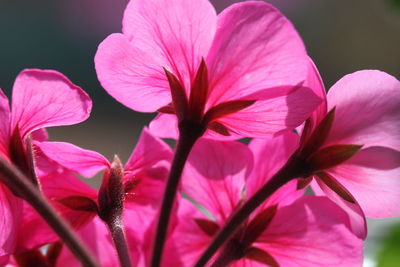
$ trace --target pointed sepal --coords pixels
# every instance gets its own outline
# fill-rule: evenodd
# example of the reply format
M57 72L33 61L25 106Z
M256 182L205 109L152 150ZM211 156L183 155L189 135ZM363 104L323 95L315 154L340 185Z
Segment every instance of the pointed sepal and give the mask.
M323 170L334 167L346 161L356 154L362 147L361 145L333 145L321 149L312 154L308 159L307 163L310 167L312 171L316 171Z
M207 98L208 90L208 72L206 64L203 58L191 87L189 102L189 112L190 120L196 122L200 123L204 110Z
M80 211L91 212L98 213L98 210L97 203L90 198L82 196L67 196L69 197L59 198L55 198L54 200L63 205L73 210Z
M297 181L297 185L296 189L299 190L301 190L307 187L311 182L313 178L314 177L310 176L306 178L299 178Z
M246 228L242 242L243 246L246 247L251 245L264 231L268 226L274 217L277 211L277 205L274 205L269 207L258 213L256 217L251 220L251 221Z
M346 188L337 181L334 177L329 174L325 172L320 172L318 173L317 174L318 178L333 191L343 199L349 202L354 204L356 202L352 195L348 192Z
M188 113L188 102L185 90L183 86L175 75L167 70L168 69L164 69L166 75L168 80L171 93L172 101L175 112L177 115L179 121L181 121L185 119Z
M336 109L335 107L330 110L322 120L311 134L309 132L311 129L311 123L306 123L304 131L301 138L301 142L302 152L304 155L308 155L312 153L322 146L327 138L332 126L335 117ZM310 136L307 140L306 135L310 135Z
M219 226L219 225L214 222L210 220L197 218L192 219L195 221L195 222L204 233L211 237L215 235L218 231L220 227Z
M221 103L215 106L208 110L204 116L203 121L203 125L207 125L211 122L216 120L222 117L242 110L252 105L257 101L255 100L232 100L234 101L229 101Z
M279 263L275 260L273 256L267 252L259 248L255 247L251 247L245 250L245 255L244 257L251 260L256 261L263 264L267 266L274 267L280 267Z

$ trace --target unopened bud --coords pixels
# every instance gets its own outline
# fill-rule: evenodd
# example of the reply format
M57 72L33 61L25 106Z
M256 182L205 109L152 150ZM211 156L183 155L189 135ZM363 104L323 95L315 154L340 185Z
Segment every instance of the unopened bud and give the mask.
M119 157L115 154L114 160L111 165L111 168L105 172L98 196L99 212L99 217L104 221L108 223L118 218L122 215L123 209L124 196L123 179L123 167Z

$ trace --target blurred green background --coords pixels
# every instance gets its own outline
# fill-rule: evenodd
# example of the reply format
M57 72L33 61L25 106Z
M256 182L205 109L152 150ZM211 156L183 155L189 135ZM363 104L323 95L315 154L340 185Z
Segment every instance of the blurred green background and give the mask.
M0 86L9 96L15 76L24 68L36 68L55 69L63 73L89 93L94 102L92 117L84 123L74 126L50 129L51 139L71 142L88 149L95 149L111 159L116 152L124 161L128 157L143 126L150 121L154 114L140 114L126 108L111 98L101 87L96 78L93 63L93 59L98 45L109 33L120 32L122 15L127 0L0 0ZM294 24L302 36L310 54L318 66L327 88L344 75L362 69L379 69L400 78L400 0L327 0L323 1L311 0L271 0ZM369 236L367 241L365 267L400 267L400 232L399 219L369 220ZM213 3L218 11L237 1L221 0L214 0Z

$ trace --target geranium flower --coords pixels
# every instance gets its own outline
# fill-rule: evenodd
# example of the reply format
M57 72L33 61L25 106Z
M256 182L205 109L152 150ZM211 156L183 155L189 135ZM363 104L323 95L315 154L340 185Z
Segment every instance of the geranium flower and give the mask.
M176 137L177 120L185 126L200 132L209 129L222 135L263 136L295 128L303 122L320 102L320 98L302 84L307 76L307 57L303 43L291 23L272 6L263 2L249 1L232 5L217 16L213 7L207 0L136 0L130 2L126 8L123 20L123 33L112 34L101 43L94 59L99 80L108 93L120 102L128 107L141 112L153 112L158 111L162 113L151 126L152 131L163 137Z
M311 118L306 124L303 131L303 139L301 152L313 174L312 176L299 182L299 186L303 187L310 183L313 176L316 182L311 185L318 194L326 194L348 212L352 219L353 230L361 237L365 238L366 230L365 215L376 218L400 216L400 209L398 204L400 200L400 142L400 82L395 78L383 72L375 70L363 70L345 76L330 88L326 97L323 84L314 66L311 66L310 81L311 87L320 95L325 97L326 101L316 110Z
M0 156L8 160L19 167L33 182L37 181L34 177L33 154L30 145L27 145L27 137L33 132L32 139L41 140L46 137L41 130L45 127L67 125L78 123L88 118L92 105L91 99L82 89L75 85L59 72L50 70L28 69L21 72L17 77L13 86L11 111L7 98L0 89ZM1 232L0 237L0 263L8 261L8 255L13 253L18 234L16 230L22 219L22 199L18 198L0 183L0 201L1 211L4 216L0 223Z
M221 266L251 266L360 266L362 262L362 240L356 237L349 228L348 217L346 213L326 197L308 196L304 197L296 191L295 184L291 183L281 188L256 210L238 230L214 258ZM186 200L182 200L179 208L178 223L169 242L181 257L175 266L192 266L220 228L224 225L232 212L258 188L259 180L268 181L274 171L265 173L266 167L284 164L298 146L298 139L295 134L291 133L267 140L259 140L249 147L253 150L255 166L249 177L252 164L252 157L250 151L240 143L200 140L192 152L183 181L183 189L189 197L208 211L208 216L198 210L193 204ZM281 153L265 155L264 151L271 149L279 149ZM204 155L208 155L204 163Z
M145 127L137 144L130 157L123 168L124 206L123 220L130 246L133 264L137 266L138 262L144 261L143 253L148 253L149 249L144 247L146 236L146 231L152 226L157 214L161 199L160 199L172 157L172 152L168 145L150 134ZM103 188L98 191L91 188L87 191L88 186L71 175L58 174L52 173L42 178L42 183L46 196L51 199L64 217L75 227L99 260L102 266L114 266L119 264L115 253L109 252L110 249L114 250L111 237L105 223L101 221L97 215L101 215L101 201L104 201L104 194L109 193L107 188ZM101 170L105 169L104 180L111 173L114 163L110 163L106 158L97 152L83 149L68 143L60 142L42 142L38 146L45 155L68 170L78 173L86 177L92 177ZM57 237L43 224L39 226L41 218L31 216L32 222L27 222L23 230L28 231L33 224L37 228L36 233L40 233L37 239L43 241L41 245L57 241ZM58 266L63 266L67 262L78 262L75 258L66 248L60 257ZM94 234L98 240L93 243ZM102 246L98 246L98 242L102 242ZM30 235L30 240L35 240ZM106 253L103 249L109 250Z

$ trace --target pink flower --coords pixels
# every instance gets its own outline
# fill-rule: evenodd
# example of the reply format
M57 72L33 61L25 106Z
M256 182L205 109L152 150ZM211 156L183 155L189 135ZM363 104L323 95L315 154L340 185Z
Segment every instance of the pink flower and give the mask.
M29 147L26 144L27 136L32 134L32 139L40 140L45 137L45 133L41 130L45 127L67 125L78 123L88 118L92 105L91 99L82 89L75 85L59 72L48 70L28 69L21 72L17 77L15 81L12 93L12 109L10 110L8 100L0 89L0 156L5 158L17 166L30 177L33 167L31 163ZM3 218L0 222L0 229L2 229L0 236L0 266L3 260L7 260L9 254L12 254L15 247L15 242L17 238L16 226L20 224L22 217L22 199L16 197L7 189L2 185L0 185L0 205L2 209Z
M233 266L339 266L361 266L363 242L350 231L347 214L327 198L311 196L301 197L293 183L283 187L254 212L216 257ZM232 212L258 188L258 179L262 179L261 183L268 181L274 171L263 173L270 166L283 165L298 146L298 138L292 132L281 136L267 140L257 140L249 146L253 151L254 159L249 149L243 144L231 142L219 142L202 139L198 142L191 154L183 180L183 189L192 200L203 207L207 212L200 212L193 204L183 199L179 208L178 223L168 244L180 254L182 259L174 266L192 266L209 243L213 236L226 221ZM280 153L263 153L271 149ZM255 164L252 171L253 160Z
M135 193L133 197L136 204L157 205L160 200L159 196L162 191L162 186L167 175L172 157L172 152L169 146L159 139L155 137L145 128L142 133L138 142L130 157L126 163L123 170L124 174L124 182L127 192L127 198L130 197L129 192L134 189ZM98 172L104 169L107 173L111 167L111 163L102 155L94 151L83 149L69 143L61 142L42 142L39 146L45 155L62 166L85 177L92 177Z
M96 68L99 79L107 92L124 105L137 111L148 112L175 113L171 114L161 114L151 125L152 130L161 136L176 137L176 128L177 120L224 135L255 136L263 136L295 128L303 122L320 102L319 97L302 85L307 74L307 57L303 43L291 23L273 7L263 2L249 1L232 5L217 16L213 7L207 0L136 0L129 3L125 12L123 22L123 33L112 34L101 43L95 58Z
M131 251L132 259L135 266L140 262L144 262L144 254L149 252L146 241L146 231L151 231L156 217L162 194L165 180L166 180L172 157L172 152L168 145L151 135L145 127L136 146L123 169L124 175L123 180L125 196L123 219ZM43 178L42 182L46 196L54 201L59 210L68 221L79 230L80 235L82 236L99 260L102 266L114 266L119 264L116 256L109 250L114 251L112 240L106 225L98 218L99 208L99 191L92 189L86 190L87 185L71 175L59 174L57 175L53 173ZM101 170L105 170L105 179L111 170L112 164L103 156L97 152L83 149L68 143L58 142L43 142L38 145L43 153L54 161L70 171L76 172L86 177L91 177ZM37 238L45 241L41 245L58 240L47 227ZM59 260L59 266L65 266L66 262L73 262L77 265L76 258L66 249ZM99 240L92 242L95 235ZM33 225L33 222L26 222L27 225Z
M307 122L303 132L303 154L306 154L308 163L316 171L313 176L316 182L312 184L314 190L319 194L325 194L337 203L350 214L353 230L361 237L366 238L366 227L364 215L377 218L400 216L400 178L400 86L400 82L395 78L383 72L375 70L364 70L347 75L338 81L328 92L325 103L316 110L311 119ZM324 87L314 66L312 66L309 80L312 88L320 95L325 96ZM311 182L312 177L300 182L304 186Z

